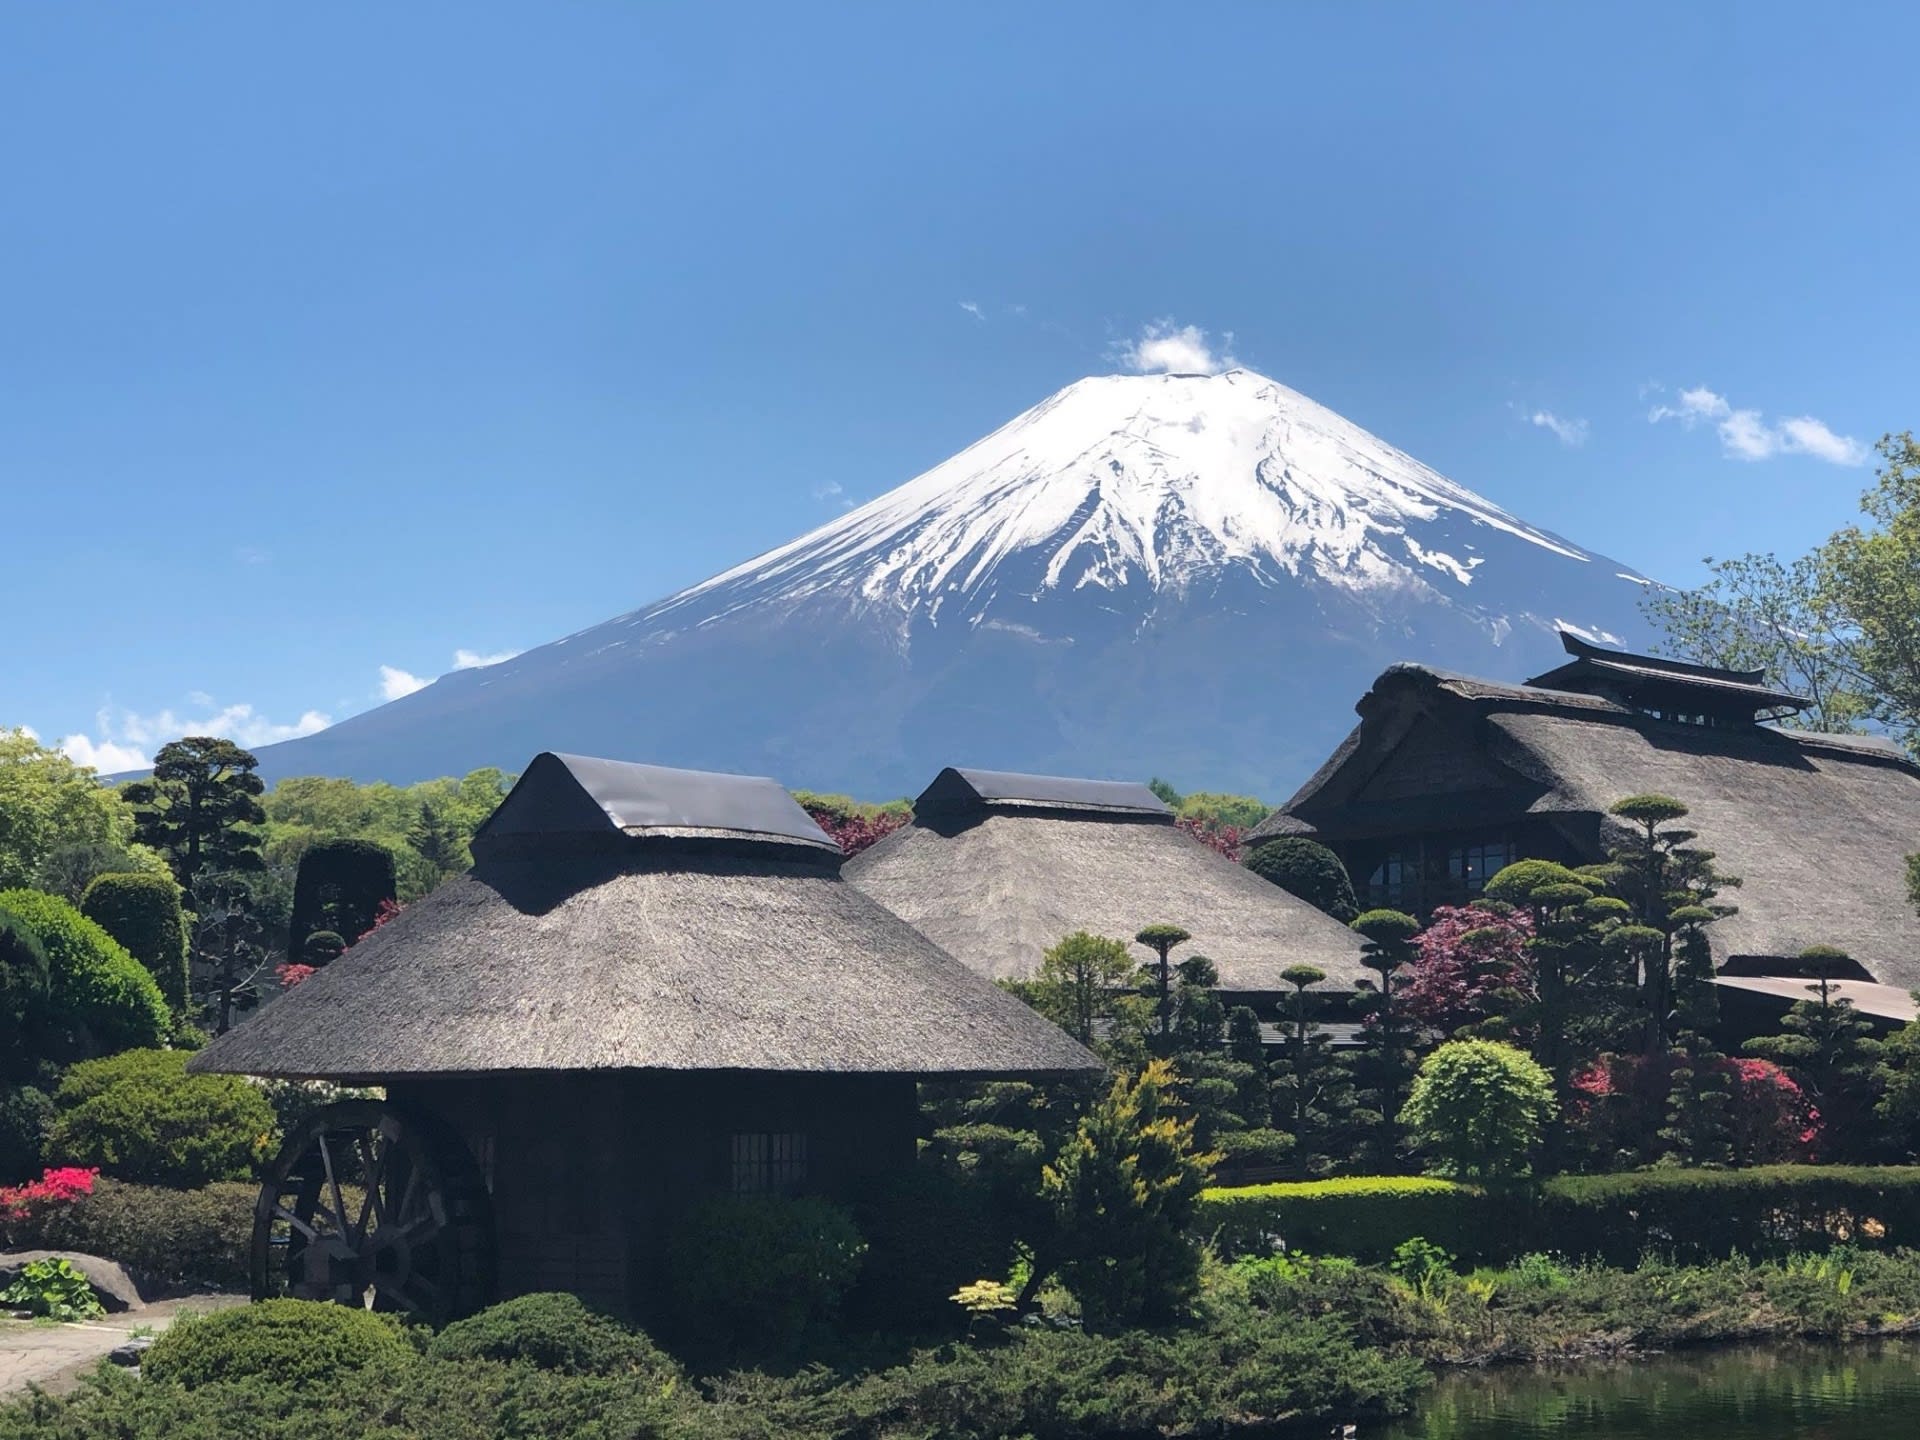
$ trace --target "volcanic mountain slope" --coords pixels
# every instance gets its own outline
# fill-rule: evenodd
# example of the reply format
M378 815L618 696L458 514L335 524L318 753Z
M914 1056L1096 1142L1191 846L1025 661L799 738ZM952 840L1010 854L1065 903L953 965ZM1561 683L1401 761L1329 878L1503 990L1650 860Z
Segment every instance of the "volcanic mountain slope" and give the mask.
M1095 377L1071 385L937 467L797 540L656 603L484 669L464 671L318 734L261 751L265 774L329 773L402 782L491 763L514 768L542 748L778 776L790 783L878 797L913 792L945 764L1133 778L1162 773L1182 784L1284 797L1350 728L1353 704L1382 666L1404 658L1509 679L1555 662L1555 625L1630 644L1645 638L1636 603L1648 581L1626 567L1526 523L1298 393L1248 370L1220 374Z

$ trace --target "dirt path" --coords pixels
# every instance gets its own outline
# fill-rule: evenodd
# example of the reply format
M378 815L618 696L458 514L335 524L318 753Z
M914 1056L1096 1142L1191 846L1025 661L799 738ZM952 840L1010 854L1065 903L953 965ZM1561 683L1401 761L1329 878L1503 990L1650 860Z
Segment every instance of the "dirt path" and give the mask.
M18 1392L35 1383L55 1393L68 1389L103 1357L128 1340L136 1329L163 1331L181 1311L204 1312L246 1303L244 1295L208 1294L158 1302L78 1324L53 1324L0 1320L0 1396Z

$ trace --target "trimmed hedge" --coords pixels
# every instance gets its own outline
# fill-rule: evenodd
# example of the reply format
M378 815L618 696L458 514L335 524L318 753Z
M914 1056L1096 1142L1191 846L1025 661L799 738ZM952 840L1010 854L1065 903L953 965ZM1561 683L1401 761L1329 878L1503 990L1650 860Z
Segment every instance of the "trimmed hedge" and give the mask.
M28 890L0 891L0 906L35 931L49 961L49 988L43 1020L50 1034L45 1035L65 1056L98 1054L163 1044L173 1022L164 996L148 971L99 925L59 897Z
M389 1315L332 1303L286 1299L271 1299L203 1316L182 1316L156 1340L140 1361L143 1375L151 1380L177 1382L190 1388L211 1382L255 1379L298 1387L330 1383L343 1374L382 1360L401 1361L412 1358L413 1348L397 1321Z
M223 1182L185 1191L100 1178L89 1195L42 1215L32 1229L14 1234L17 1247L68 1250L110 1258L128 1269L144 1290L245 1289L249 1282L249 1251L258 1186L240 1182Z
M1364 1177L1207 1190L1201 1197L1198 1224L1227 1255L1270 1253L1281 1242L1290 1250L1382 1261L1405 1239L1420 1235L1469 1263L1501 1263L1535 1251L1629 1266L1646 1252L1681 1261L1712 1260L1734 1254L1763 1258L1821 1249L1840 1242L1869 1246L1920 1245L1920 1167L1774 1166L1732 1171L1662 1170L1594 1176L1559 1176L1536 1185L1489 1189L1426 1178Z
M640 1375L660 1385L672 1384L680 1374L678 1365L643 1334L591 1309L574 1294L543 1292L516 1297L446 1326L430 1341L426 1352L430 1359L454 1361L479 1360L528 1363L540 1369L572 1375Z
M174 1050L132 1050L75 1065L68 1071L53 1099L59 1112L46 1141L46 1152L60 1163L96 1167L121 1180L187 1188L247 1176L255 1158L271 1142L276 1122L272 1107L258 1088L239 1076L187 1074L187 1053Z
M88 885L81 899L81 911L105 930L151 973L172 1009L183 1010L188 1002L188 930L178 887L171 876L153 873L112 873L96 876Z

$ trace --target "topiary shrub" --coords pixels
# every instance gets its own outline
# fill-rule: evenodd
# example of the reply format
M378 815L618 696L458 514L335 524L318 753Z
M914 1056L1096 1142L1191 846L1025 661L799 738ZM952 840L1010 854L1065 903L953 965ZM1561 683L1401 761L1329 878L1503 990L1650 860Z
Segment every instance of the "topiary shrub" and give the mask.
M151 873L116 873L97 876L89 883L81 901L81 911L120 943L154 978L168 1004L177 1012L185 1008L188 998L187 925L178 887L170 876Z
M332 931L349 944L373 927L382 903L393 903L398 895L394 854L383 845L366 840L336 839L312 843L301 856L296 874L289 938L289 953L307 962L304 942L316 931Z
M23 918L0 908L0 1077L23 1078L31 1071L34 1054L34 1032L42 1018L49 996L49 960L36 933Z
M337 1304L289 1299L272 1299L203 1316L183 1316L167 1329L143 1356L141 1366L144 1378L192 1387L212 1382L253 1379L300 1387L318 1385L378 1361L404 1359L415 1353L399 1324L389 1315Z
M130 1184L103 1177L95 1181L91 1192L37 1217L34 1229L10 1234L15 1247L66 1250L101 1256L118 1262L138 1279L143 1293L209 1288L243 1288L248 1284L250 1238L259 1186L240 1182L219 1182L194 1190Z
M1247 869L1343 923L1351 923L1359 912L1350 878L1340 858L1326 846L1302 836L1285 836L1263 843L1246 856L1244 863Z
M94 1166L117 1179L187 1188L247 1175L256 1158L271 1145L276 1122L272 1108L257 1088L238 1076L187 1074L184 1051L134 1050L72 1066L54 1097L57 1114L48 1137L47 1152L64 1163Z
M12 1085L0 1084L0 1186L40 1174L46 1147L46 1140L56 1112L53 1101L43 1090L28 1084Z
M171 1013L152 975L107 932L64 900L34 890L0 891L0 905L33 931L48 960L48 990L35 1040L53 1058L81 1057L134 1047L153 1047L163 1042L171 1025Z
M574 1375L640 1375L653 1384L666 1385L679 1377L679 1366L645 1335L591 1309L575 1295L549 1291L516 1297L446 1326L428 1345L428 1358L446 1361L483 1360L530 1363L538 1368Z
M676 1226L668 1250L668 1291L678 1325L691 1344L706 1350L727 1353L781 1354L794 1348L810 1328L831 1321L858 1274L866 1245L847 1211L821 1198L762 1195L714 1199L693 1210Z

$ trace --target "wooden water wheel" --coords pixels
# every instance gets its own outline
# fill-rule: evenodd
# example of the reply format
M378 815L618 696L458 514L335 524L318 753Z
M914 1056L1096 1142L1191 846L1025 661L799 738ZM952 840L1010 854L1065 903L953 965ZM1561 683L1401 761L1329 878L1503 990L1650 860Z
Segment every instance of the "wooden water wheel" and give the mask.
M288 1297L326 1301L405 1313L436 1325L480 1309L493 1299L495 1260L491 1207L481 1175L466 1147L444 1127L380 1101L346 1101L324 1107L292 1132L267 1175L256 1204L251 1261L253 1298Z

